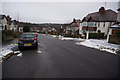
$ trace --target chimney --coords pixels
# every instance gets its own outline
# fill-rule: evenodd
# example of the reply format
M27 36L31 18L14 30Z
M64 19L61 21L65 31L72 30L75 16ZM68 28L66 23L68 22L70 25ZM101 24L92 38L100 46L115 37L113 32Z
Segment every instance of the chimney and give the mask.
M102 6L99 10L99 13L102 14L105 12L105 8L103 7Z
M75 24L76 21L74 17L73 21Z

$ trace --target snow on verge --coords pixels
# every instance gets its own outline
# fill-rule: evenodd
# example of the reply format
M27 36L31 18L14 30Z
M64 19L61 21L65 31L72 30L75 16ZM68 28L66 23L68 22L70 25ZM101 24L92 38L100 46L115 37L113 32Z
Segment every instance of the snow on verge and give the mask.
M76 44L79 45L83 45L89 47L98 49L102 51L106 51L112 53L117 54L116 51L120 50L120 45L113 44L109 43L108 44L106 39L102 40L96 39L85 39L77 38L65 37L58 35L60 36L54 35L50 35L53 37L55 37L61 40L68 40L77 41Z
M61 40L67 40L76 41L80 41L85 39L77 38L65 37L64 37L60 35L59 36L57 35L52 35L50 36L55 37Z
M57 35L50 35L53 37L57 37Z
M10 50L18 45L16 44L11 44L9 45L8 45L4 47L0 48L0 60L1 62L3 57L4 58L8 55L14 52L12 50Z
M98 49L102 51L107 51L113 53L117 54L116 53L116 51L120 49L119 48L120 45L113 44L109 43L107 43L107 40L103 40L91 39L87 39L89 40L85 40L82 42L78 42L75 44L82 45L89 47Z

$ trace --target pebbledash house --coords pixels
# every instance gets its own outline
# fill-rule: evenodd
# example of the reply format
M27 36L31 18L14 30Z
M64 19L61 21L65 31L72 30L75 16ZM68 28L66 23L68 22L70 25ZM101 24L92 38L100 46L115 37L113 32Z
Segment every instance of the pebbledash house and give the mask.
M84 35L85 32L86 34L86 30L87 31L91 33L95 33L99 32L104 33L104 34L106 37L109 31L109 27L115 23L117 19L117 12L114 11L110 9L106 10L105 9L104 7L101 7L98 12L91 13L87 15L87 16L83 18L82 22L80 23L79 30L79 34Z

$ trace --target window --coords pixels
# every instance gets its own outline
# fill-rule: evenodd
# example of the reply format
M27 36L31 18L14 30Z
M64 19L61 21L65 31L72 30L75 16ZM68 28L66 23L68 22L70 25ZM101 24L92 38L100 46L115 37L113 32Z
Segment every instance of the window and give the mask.
M87 26L87 22L83 22L82 25L83 26Z

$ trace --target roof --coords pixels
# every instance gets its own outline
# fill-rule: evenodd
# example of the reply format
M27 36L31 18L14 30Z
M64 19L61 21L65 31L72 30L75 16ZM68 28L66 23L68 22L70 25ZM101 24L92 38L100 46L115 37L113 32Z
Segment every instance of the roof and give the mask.
M115 24L110 27L110 28L115 29L120 29L120 23L115 23Z
M79 20L81 19L76 19L78 20L74 20L72 21L74 22L70 23L72 27L76 27L74 26L78 27L79 26L81 21Z
M0 15L0 17L3 19L7 17L4 15Z
M100 21L98 22L103 21L103 22L106 21L113 21L113 22L117 20L117 13L114 11L110 9L106 10L105 11L103 7L101 7L98 12L91 13L86 16L87 17L84 17L82 21Z

